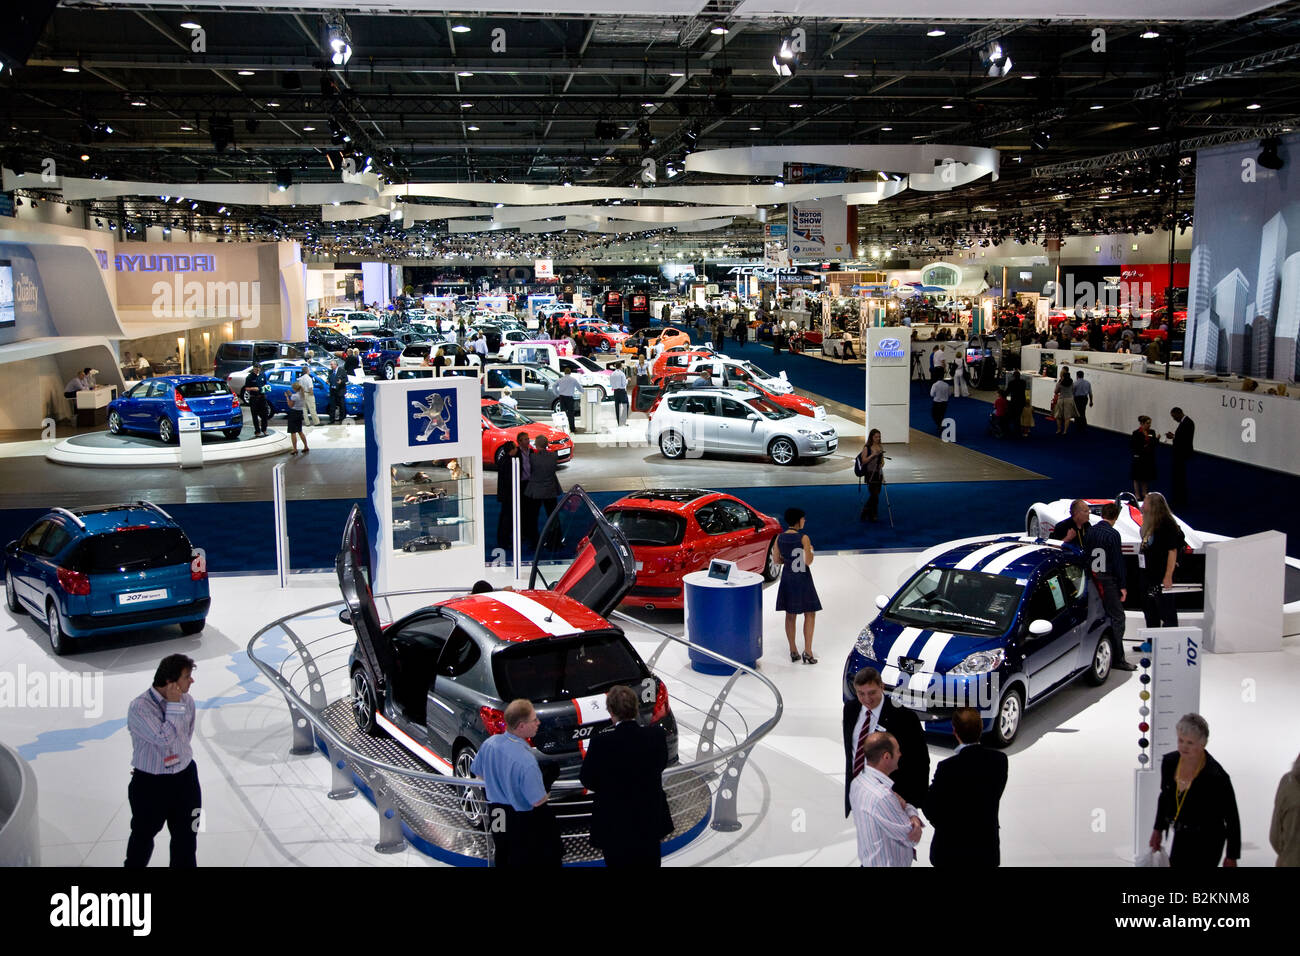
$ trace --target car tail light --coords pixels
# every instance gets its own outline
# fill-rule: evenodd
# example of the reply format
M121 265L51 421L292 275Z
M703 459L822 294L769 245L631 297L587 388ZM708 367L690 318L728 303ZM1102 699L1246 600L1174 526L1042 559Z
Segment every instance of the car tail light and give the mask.
M189 412L191 410L185 400L177 390L174 394L174 399L175 405L178 410Z
M660 679L658 686L651 721L652 723L660 721L669 715L670 711L669 697L666 685Z
M480 719L489 734L494 735L504 733L506 728L504 711L484 705L480 707L479 714Z
M60 567L57 570L57 579L60 586L68 595L88 595L90 591L90 583L88 577L83 573Z

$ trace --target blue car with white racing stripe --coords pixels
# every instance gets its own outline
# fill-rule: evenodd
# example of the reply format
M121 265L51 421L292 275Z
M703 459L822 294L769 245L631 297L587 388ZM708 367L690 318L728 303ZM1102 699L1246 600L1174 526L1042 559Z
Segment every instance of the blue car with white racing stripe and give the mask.
M1005 747L1017 736L1024 712L1082 675L1093 686L1107 681L1115 656L1111 626L1102 604L1101 587L1082 552L1073 546L1016 536L960 541L931 555L892 598L881 595L875 600L880 613L861 631L846 662L843 689L846 701L853 698L852 677L864 667L876 668L895 702L916 712L928 732L951 733L951 713L960 706L980 709L989 742Z

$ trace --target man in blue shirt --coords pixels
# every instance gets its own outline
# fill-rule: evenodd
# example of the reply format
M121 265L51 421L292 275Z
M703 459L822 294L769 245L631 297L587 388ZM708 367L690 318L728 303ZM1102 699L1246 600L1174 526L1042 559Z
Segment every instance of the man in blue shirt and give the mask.
M556 842L554 817L544 805L548 796L541 770L529 740L539 729L540 721L531 702L526 699L516 699L508 705L504 713L505 731L487 739L470 766L474 775L484 780L490 827L493 836L496 867L559 864L559 856L550 853Z
M1120 514L1120 506L1115 502L1108 502L1101 507L1102 521L1090 526L1087 538L1087 551L1091 556L1091 563L1101 588L1103 606L1111 622L1114 656L1113 669L1132 672L1137 666L1126 660L1123 641L1126 625L1123 603L1126 597L1125 566L1120 535L1113 527Z

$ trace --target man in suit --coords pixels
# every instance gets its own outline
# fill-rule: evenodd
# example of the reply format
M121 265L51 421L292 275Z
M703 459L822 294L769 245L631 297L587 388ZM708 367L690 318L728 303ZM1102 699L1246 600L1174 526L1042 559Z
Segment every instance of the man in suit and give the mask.
M673 825L661 777L668 760L667 740L660 726L643 727L637 723L638 702L635 692L626 686L619 685L608 690L605 705L613 722L613 729L597 735L591 741L580 774L581 784L594 793L591 833L591 842L602 850L607 866L660 866L661 840L672 831Z
M1170 413L1177 425L1176 431L1166 433L1166 437L1172 441L1173 462L1172 467L1172 484L1171 503L1176 510L1186 507L1188 495L1187 480L1187 467L1193 452L1195 424L1179 407L1174 407Z
M995 867L1000 865L999 805L1008 777L1008 759L1004 753L983 747L979 742L983 727L979 711L973 708L959 708L953 714L952 725L958 744L954 755L939 762L922 809L934 828L929 857L933 866Z
M929 753L921 723L913 712L886 698L880 673L869 667L858 671L853 678L854 699L844 703L842 720L846 767L845 782L845 816L850 814L850 791L853 780L865 766L865 743L870 734L879 731L887 731L897 739L901 752L898 768L890 773L894 791L910 805L919 807L923 805L929 782Z

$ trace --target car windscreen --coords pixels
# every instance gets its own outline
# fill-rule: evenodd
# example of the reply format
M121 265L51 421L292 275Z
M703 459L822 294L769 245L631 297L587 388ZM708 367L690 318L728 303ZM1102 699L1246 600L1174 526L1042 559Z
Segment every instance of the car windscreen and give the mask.
M751 362L747 362L740 363L741 367L757 378L764 379L768 379L777 377L766 372Z
M685 522L681 516L651 510L621 509L606 513L611 524L620 529L631 545L656 546L677 546L683 541Z
M228 395L229 393L223 384L216 380L201 380L182 383L177 386L177 390L183 398L191 398L210 397L218 395Z
M495 653L492 662L499 697L505 700L523 698L537 702L588 696L603 692L617 684L637 686L647 675L644 667L634 655L625 639L618 634L583 634L572 638L546 638L514 644Z
M576 364L589 371L596 372L604 372L606 368L586 357L579 356L572 359Z
M82 541L68 561L70 569L89 574L119 573L130 571L139 571L190 563L192 556L190 543L181 529L149 527L111 531L90 536Z
M1013 623L1025 587L1015 579L976 571L942 568L931 565L918 572L887 606L884 612L886 618L915 627L994 636L1006 632Z
M490 423L498 427L513 427L531 425L534 421L505 405L498 403L484 406L483 413Z
M756 397L747 400L747 404L768 418L778 420L793 417L795 413L788 410L763 397Z

